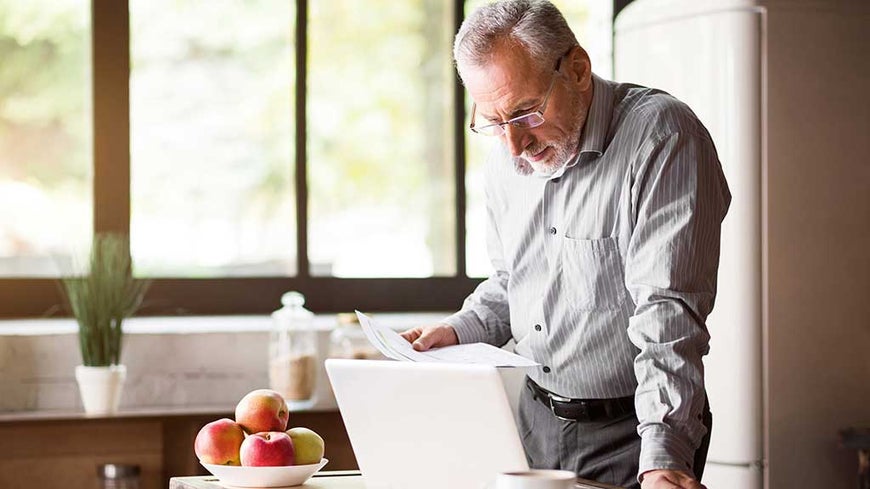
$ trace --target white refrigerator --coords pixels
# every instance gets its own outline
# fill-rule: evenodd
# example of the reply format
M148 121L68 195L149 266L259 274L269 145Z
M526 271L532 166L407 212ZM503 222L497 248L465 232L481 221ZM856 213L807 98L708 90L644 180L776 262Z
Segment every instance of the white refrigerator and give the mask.
M781 461L778 483L771 486L769 470L770 436L779 436L791 422L777 414L771 431L770 391L776 402L787 397L769 385L770 338L788 338L785 328L810 331L815 327L795 321L780 325L768 315L767 298L785 296L770 287L768 261L771 241L776 243L779 235L772 235L780 203L778 185L788 186L781 177L769 184L767 168L791 168L792 187L814 177L806 169L829 164L820 154L837 155L842 143L834 136L810 142L806 138L787 141L788 134L800 134L807 119L824 127L843 123L846 132L867 124L865 113L827 115L811 107L831 107L821 91L800 90L799 83L811 88L817 81L802 71L806 63L822 64L830 81L855 79L856 64L838 61L835 52L843 52L837 36L856 35L855 13L866 14L866 2L841 2L721 0L635 0L617 15L614 30L614 79L666 90L689 105L711 133L734 199L723 225L717 299L707 324L711 335L710 353L705 359L705 373L713 420L711 444L703 482L709 489L779 487L818 487L798 475L801 471L828 471L824 457L833 452L822 437L804 450L801 432L773 443ZM790 117L768 104L771 78L780 86L795 86L795 93L805 95L787 100L780 106L803 106L803 117ZM795 367L795 372L808 370L798 362L804 353L794 350L793 356L775 354L775 375ZM804 46L832 42L830 57L822 49L817 56ZM813 462L813 468L794 467L802 449ZM835 438L834 426L819 427L820 436ZM853 63L862 56L854 49L854 55L842 56ZM786 136L770 143L769 132ZM810 404L803 418L815 419ZM791 310L802 307L798 300L792 299ZM867 89L840 85L837 90ZM807 402L826 403L822 397ZM821 63L812 57L829 58ZM858 237L866 241L866 232Z

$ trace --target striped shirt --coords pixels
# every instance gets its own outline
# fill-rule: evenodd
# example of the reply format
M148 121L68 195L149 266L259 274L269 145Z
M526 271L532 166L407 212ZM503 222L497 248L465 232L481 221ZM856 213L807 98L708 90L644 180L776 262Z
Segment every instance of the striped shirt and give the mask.
M528 374L540 386L564 397L594 399L634 395L641 439L640 473L656 468L687 470L706 430L700 419L705 400L702 358L708 351L709 335L704 321L714 305L721 225L731 199L711 137L690 108L664 92L628 84L618 84L593 76L593 97L576 157L549 178L518 175L506 148L501 143L486 164L485 178L488 218L487 247L495 271L466 300L461 310L443 321L453 326L461 343L481 341L500 346L514 338L517 353L542 364Z

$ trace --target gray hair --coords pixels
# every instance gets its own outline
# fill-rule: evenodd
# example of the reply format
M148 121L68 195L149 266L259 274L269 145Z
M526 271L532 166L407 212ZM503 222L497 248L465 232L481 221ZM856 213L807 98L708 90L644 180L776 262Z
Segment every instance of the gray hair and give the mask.
M560 11L551 3L545 0L502 0L479 7L464 20L455 38L453 52L457 67L464 66L483 66L489 63L495 49L502 41L511 41L524 47L532 59L541 69L553 63L570 49L579 44L575 36Z

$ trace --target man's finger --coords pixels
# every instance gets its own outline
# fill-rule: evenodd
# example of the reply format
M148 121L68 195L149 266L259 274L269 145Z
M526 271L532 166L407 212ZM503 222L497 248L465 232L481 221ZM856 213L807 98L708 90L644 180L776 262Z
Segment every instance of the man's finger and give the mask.
M413 328L400 333L400 336L404 338L407 342L413 343L416 339L420 337L421 333L421 328Z
M431 348L431 347L435 341L433 331L430 330L420 335L417 339L412 342L412 346L414 350L419 351L425 351Z

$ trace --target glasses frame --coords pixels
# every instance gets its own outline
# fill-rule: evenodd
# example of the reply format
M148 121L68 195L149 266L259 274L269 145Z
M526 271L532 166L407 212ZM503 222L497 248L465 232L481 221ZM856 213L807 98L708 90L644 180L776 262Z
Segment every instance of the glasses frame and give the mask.
M544 115L558 74L561 66L561 62L567 53L559 57L556 62L553 75L543 101L536 109L503 122L492 123L481 126L476 126L475 122L476 110L476 102L472 103L471 118L469 128L473 133L489 136L503 135L505 131L504 126L509 125L519 128L528 129L538 127L546 122ZM537 121L529 123L520 124L520 122L533 118L531 117L537 117Z

